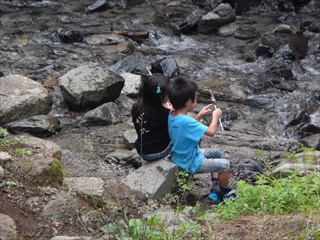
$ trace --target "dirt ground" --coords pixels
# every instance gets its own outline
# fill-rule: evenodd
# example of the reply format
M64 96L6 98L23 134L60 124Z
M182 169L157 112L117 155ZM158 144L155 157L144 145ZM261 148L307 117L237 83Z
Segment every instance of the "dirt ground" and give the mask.
M50 198L50 193L60 190L48 187L44 188L40 188L27 182L22 175L8 172L5 179L0 182L0 213L10 216L16 223L18 234L18 239L25 240L37 239L40 240L48 240L57 234L69 236L81 235L86 236L93 234L88 229L83 227L79 222L53 222L41 216L43 206L46 205ZM204 224L208 237L202 239L216 240L220 239L237 240L244 239L249 240L257 239L261 240L282 239L320 239L320 237L310 238L299 237L308 228L316 227L320 229L320 224L319 219L313 219L305 214L290 214L292 215L270 216L244 216L232 221L227 221L212 225ZM110 186L110 197L118 200L119 206L125 207L128 218L141 218L143 214L141 206L152 208L156 210L166 204L165 202L153 202L151 206L146 197L137 192L131 191L121 184ZM197 200L201 201L201 206L205 208L212 204L204 195L200 198L188 199L191 205ZM121 216L114 216L114 212L109 212L106 208L103 213L105 216L109 216L110 221L117 221L121 220ZM19 186L9 186L5 183L11 179L15 179ZM92 229L98 228L97 223L92 224ZM105 239L112 239L105 236Z
M136 218L143 219L144 213L156 212L157 210L167 206L172 206L172 201L169 199L156 201L148 199L139 192L132 191L120 183L120 175L112 174L113 177L119 176L119 179L114 179L115 184L109 185L106 191L109 195L110 199L116 200L118 209L110 208L107 207L100 209L104 219L92 221L84 226L81 221L55 222L42 217L42 210L64 187L50 186L42 187L36 186L26 180L23 172L14 172L7 166L3 166L6 172L5 178L0 181L0 213L7 215L13 219L16 225L19 240L49 240L55 236L90 236L94 235L97 240L99 236L103 239L114 239L105 235L98 228L109 222L119 222L123 221L123 214L120 213L125 209L128 219ZM320 239L320 218L311 217L306 214L290 214L292 215L270 216L244 216L232 221L226 221L215 224L202 223L206 233L202 239L209 240L254 240L303 239L315 240ZM199 200L201 208L206 209L214 204L207 197L205 191L200 191L185 198L184 203L192 206ZM16 160L24 156L20 153L18 153L11 149L6 148L2 148L1 151L8 151ZM309 238L306 229L317 229L319 236ZM68 134L65 143L71 145L77 143L70 143L70 137ZM13 181L17 184L7 184L8 181ZM207 186L198 186L198 188L207 189ZM59 140L60 144L64 143L61 136ZM202 178L201 183L205 182ZM82 137L79 139L86 139ZM82 147L83 151L86 149Z
M52 238L57 231L61 235L71 236L75 235L88 235L88 231L84 229L77 223L54 223L41 217L41 209L37 210L33 210L26 203L29 198L33 196L43 196L43 191L31 186L26 186L19 188L8 188L1 184L0 207L0 212L11 217L16 223L18 234L18 239L31 240L31 239L48 240ZM281 239L308 239L299 237L302 231L305 231L307 225L312 223L308 216L303 214L292 215L274 216L245 216L233 221L227 221L208 227L208 235L213 237L208 239L232 239L237 240L244 239L248 240L259 239L263 240L272 239L276 240ZM124 206L131 206L131 201L129 204L125 198L120 204ZM137 208L135 213L132 207L129 215L136 216L142 215L137 213ZM320 239L320 238L307 238L310 239ZM145 201L141 198L141 202Z

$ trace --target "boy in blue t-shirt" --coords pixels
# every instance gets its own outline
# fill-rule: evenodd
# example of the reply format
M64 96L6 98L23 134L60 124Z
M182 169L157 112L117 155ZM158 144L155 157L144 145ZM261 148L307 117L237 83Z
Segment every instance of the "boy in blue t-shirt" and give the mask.
M217 109L212 112L212 120L209 127L203 124L186 114L193 110L197 103L197 95L196 93L198 89L196 83L187 78L179 76L171 80L168 87L168 94L169 100L172 105L174 110L170 112L168 119L169 134L173 145L172 150L172 160L182 169L192 174L210 172L213 183L209 196L209 198L217 202L220 202L224 199L232 199L237 198L235 194L231 192L231 188L229 186L230 162L226 159L216 158L213 150L210 149L204 152L200 150L198 143L201 138L204 134L208 136L214 136L216 132L218 124L218 121L222 114L221 109ZM218 186L215 185L216 182L215 173L218 172Z

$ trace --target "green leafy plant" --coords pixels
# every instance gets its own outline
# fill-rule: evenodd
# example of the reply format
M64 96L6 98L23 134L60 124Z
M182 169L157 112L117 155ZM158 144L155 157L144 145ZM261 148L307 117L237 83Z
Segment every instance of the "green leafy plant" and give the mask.
M15 148L16 152L21 153L23 155L29 155L33 153L29 150L24 149L26 148L16 148L16 150Z
M319 157L318 160L316 157L318 153L318 151L313 147L308 147L301 145L300 144L300 148L296 151L291 152L293 153L288 153L286 156L286 160L291 161L295 163L295 165L291 170L295 171L300 173L307 174L310 169L312 170L317 169L319 172L320 168L320 161Z
M193 174L191 174L183 170L179 170L177 174L177 180L176 187L177 187L179 192L183 192L190 191L194 185L194 183L196 179Z
M125 226L122 230L117 223L113 222L114 223L109 223L101 227L100 229L102 232L111 234L118 239L130 238L135 240L146 239L163 239L163 232L156 230L163 227L164 219L162 215L158 213L154 213L145 223L141 220L136 218L128 220L125 215L125 222L126 222Z
M8 134L7 130L2 128L0 128L0 138L5 138Z
M16 180L10 180L6 182L6 185L9 187L22 187L23 185Z

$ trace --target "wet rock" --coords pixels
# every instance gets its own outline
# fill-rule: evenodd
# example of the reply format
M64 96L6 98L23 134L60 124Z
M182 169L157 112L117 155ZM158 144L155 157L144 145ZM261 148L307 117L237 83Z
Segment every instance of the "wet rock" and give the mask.
M299 15L298 14L294 12L289 12L291 13L285 14L279 18L280 21L287 24L295 24L299 23L300 19Z
M253 93L258 94L264 93L268 88L273 88L274 86L274 84L276 84L280 83L280 80L276 75L269 72L265 72L255 76L249 76L246 80L242 81L241 82L241 86L245 88L246 89L250 89Z
M281 79L289 80L293 80L294 79L294 75L291 69L289 68L284 64L278 63L279 62L275 62L271 64L267 67L268 69L268 71L272 72L272 73L277 75Z
M310 1L311 0L292 0L293 3L306 3Z
M320 127L315 125L311 123L311 118L310 116L306 114L305 110L295 110L288 114L284 127L284 131L283 136L287 138L292 138L299 139L316 134L320 133Z
M213 78L214 79L210 79L202 80L198 82L197 83L199 90L199 101L210 102L211 104L211 99L210 90L212 90L216 100L229 99L229 101L239 102L243 102L248 99L248 94L247 92L243 87L239 86L231 86L229 82L228 81L215 79Z
M302 58L306 55L308 48L308 40L303 35L297 34L289 34L279 33L273 34L275 33L267 33L262 36L260 40L260 44L262 44L262 46L266 46L270 48L275 52L279 47L286 44L290 44L295 50L298 54L298 58Z
M316 24L313 22L309 20L307 20L302 22L301 21L300 28L300 29L302 32L307 31L313 32L316 33L320 31L320 27Z
M272 47L266 45L260 44L259 44L256 49L256 54L258 57L262 57L271 58L273 56L274 50Z
M295 11L295 8L293 3L289 1L279 1L277 5L277 9L278 9L282 12L291 12Z
M155 61L155 58L154 58L150 56L134 55L130 55L117 62L113 65L109 67L109 71L110 70L116 73L120 74L129 72L130 73L134 73L137 68L141 69L145 69L148 71L152 70L151 69L151 63Z
M285 125L284 124L285 129L291 126L293 126L297 125L301 123L310 123L311 120L309 114L308 116L304 110L296 110L294 111L293 111L287 115L287 119Z
M296 82L292 81L287 81L289 82L282 82L278 84L275 85L275 88L278 89L289 92L292 92L298 89L299 89L299 87Z
M295 140L289 140L275 139L267 137L256 136L237 132L233 131L222 131L215 135L215 142L219 142L219 145L231 146L235 148L239 148L239 150L235 150L234 153L230 150L231 151L226 150L232 154L237 154L237 152L242 150L247 151L247 153L243 153L247 156L254 156L254 154L251 154L250 151L254 151L256 149L279 152L291 152L299 148L299 143Z
M299 57L297 51L296 53L296 49L290 44L286 44L279 46L277 50L275 52L273 56L273 58L280 62L287 63L291 63Z
M297 128L292 131L292 134L288 131L285 132L285 134L295 137L297 139L299 139L310 136L314 134L319 134L320 132L320 127L313 124L301 124L297 126Z
M98 12L103 11L109 8L110 8L110 7L107 2L106 0L97 0L94 4L90 5L86 8L86 12L89 13Z
M110 45L105 47L104 49L107 54L118 53L120 53L128 55L133 53L135 49L135 47L133 43L129 41L125 41L116 45Z
M314 148L314 149L319 151L320 149L320 134L314 134L310 136L308 136L298 140L300 143L307 147Z
M145 0L124 0L120 1L116 0L109 0L109 5L113 8L121 8L126 9L136 6L145 2Z
M232 35L239 30L240 26L235 23L230 23L220 27L218 31L219 36L227 36Z
M248 28L246 29L240 29L236 31L234 35L235 37L236 38L244 40L253 39L257 38L261 36L260 32L256 29L252 28Z
M219 6L207 14L202 17L199 21L197 25L197 30L199 33L206 34L210 34L215 32L219 27L228 23L234 22L236 20L236 16L234 11L230 5L231 4L220 4Z
M276 27L273 31L275 33L282 33L295 34L296 32L295 28L292 26L285 24L280 24L280 25Z
M248 12L253 9L254 9L262 4L263 0L250 0L246 1L235 1L235 6L234 8L237 15L241 15L246 12Z
M179 68L177 63L175 59L173 58L165 58L158 60L155 62L153 62L151 66L152 66L151 71L153 74L158 73L160 73L167 77L171 78L175 77L179 75Z
M186 17L180 25L178 25L178 31L182 32L183 33L187 33L193 30L198 22L201 18L203 16L203 12L200 10L194 10L190 15Z
M70 43L81 42L83 41L83 34L80 30L74 29L70 29L72 30L67 30L69 31L59 33L59 35L58 35L62 42L66 43Z
M312 91L312 95L315 100L320 101L320 89L315 89L317 90Z
M99 34L97 35L93 35L89 37L87 37L84 41L92 45L116 45L120 43L122 43L126 41L126 39L124 36L117 34Z

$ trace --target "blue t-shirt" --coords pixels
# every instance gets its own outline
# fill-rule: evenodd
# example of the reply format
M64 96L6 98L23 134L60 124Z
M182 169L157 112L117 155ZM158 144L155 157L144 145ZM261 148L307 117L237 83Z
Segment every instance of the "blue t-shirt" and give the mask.
M208 127L199 122L193 118L185 114L180 114L176 116L172 116L170 111L168 119L168 125L169 133L171 140L173 144L172 151L172 160L181 168L191 173L196 173L200 168L202 164L204 156L202 152L200 151L198 143L201 138L206 131Z

